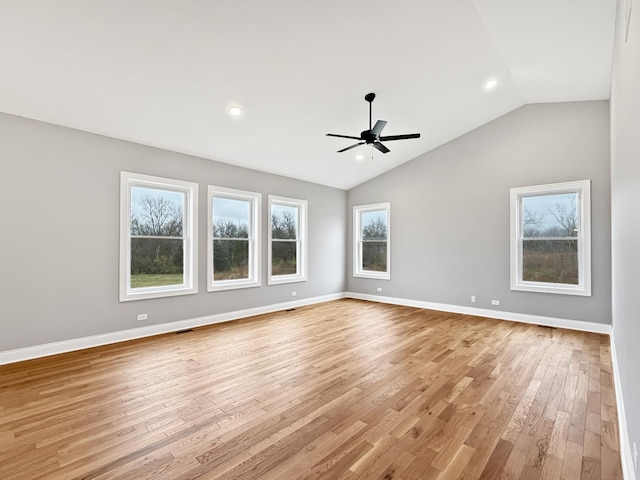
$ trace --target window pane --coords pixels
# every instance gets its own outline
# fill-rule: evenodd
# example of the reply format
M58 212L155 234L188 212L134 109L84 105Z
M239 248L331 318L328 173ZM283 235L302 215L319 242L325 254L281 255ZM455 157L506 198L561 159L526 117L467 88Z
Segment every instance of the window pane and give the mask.
M557 194L523 197L522 233L524 237L578 237L578 226L577 193Z
M387 218L385 209L380 211L374 211L362 212L361 217L362 232L361 232L363 240L387 240Z
M387 242L362 242L362 269L370 271L385 272L387 271Z
M251 201L217 197L213 197L213 221L214 229L213 236L216 238L249 238L249 227L251 215Z
M271 214L272 218L272 239L298 239L298 208L293 206L273 205Z
M272 276L283 275L293 275L297 274L297 242L284 242L272 241Z
M214 281L244 279L249 279L249 240L213 240L213 261Z
M577 240L524 240L523 244L522 275L524 281L570 284L577 285L579 281L577 246Z
M131 236L162 236L181 237L183 230L183 208L186 197L184 193L135 186L131 188Z
M161 239L131 238L131 288L139 288L170 285L180 285L184 284L183 267L183 239Z

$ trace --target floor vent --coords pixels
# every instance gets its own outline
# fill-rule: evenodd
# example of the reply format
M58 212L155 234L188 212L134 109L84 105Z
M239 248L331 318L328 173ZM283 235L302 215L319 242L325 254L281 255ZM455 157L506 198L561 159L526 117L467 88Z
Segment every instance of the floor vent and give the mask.
M178 334L181 334L191 332L193 332L193 329L187 329L183 330L177 331L174 333Z

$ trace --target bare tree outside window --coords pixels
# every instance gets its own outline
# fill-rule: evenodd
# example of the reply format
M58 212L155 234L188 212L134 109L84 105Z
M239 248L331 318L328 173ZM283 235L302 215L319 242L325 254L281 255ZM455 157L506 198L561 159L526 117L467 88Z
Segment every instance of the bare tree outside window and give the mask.
M383 272L387 272L387 235L386 212L363 212L362 217L363 224L362 231L362 269L368 271ZM385 213L385 217L379 216Z
M271 218L271 224L272 230L271 235L272 275L294 275L298 273L298 207L274 205L272 209Z
M544 212L536 211L532 211L530 208L524 207L523 216L523 236L531 238L532 237L538 237L542 235L542 227L545 214Z
M523 238L522 277L523 281L529 281L577 285L579 280L578 243L578 221L577 194L572 193L523 197L522 234Z
M180 193L150 189L135 186L132 190L131 227L131 288L139 288L172 285L179 285L184 282L183 245L183 207L184 195Z
M568 295L591 296L591 220L590 211L591 195L590 180L577 180L552 184L515 187L510 189L511 220L510 225L511 236L510 247L510 284L512 290Z
M353 210L353 276L365 278L390 279L390 202L364 205L354 205Z
M209 205L207 263L207 291L217 291L260 286L260 213L261 197L260 193L232 189L225 187L208 185Z
M242 222L222 219L216 219L213 228L213 234L214 238L213 242L214 250L213 256L214 266L214 281L245 279L249 278L249 229L247 224Z
M198 292L197 277L197 213L198 183L122 171L120 175L120 236L119 263L119 298L121 302L136 300L193 294Z

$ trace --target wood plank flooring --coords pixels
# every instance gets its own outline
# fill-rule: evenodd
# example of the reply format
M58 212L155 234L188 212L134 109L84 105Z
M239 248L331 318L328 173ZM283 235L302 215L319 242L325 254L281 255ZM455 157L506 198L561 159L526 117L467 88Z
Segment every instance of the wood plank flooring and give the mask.
M244 479L383 480L446 479L622 479L617 419L608 336L347 299L268 315L0 367L0 478L5 480L68 479Z

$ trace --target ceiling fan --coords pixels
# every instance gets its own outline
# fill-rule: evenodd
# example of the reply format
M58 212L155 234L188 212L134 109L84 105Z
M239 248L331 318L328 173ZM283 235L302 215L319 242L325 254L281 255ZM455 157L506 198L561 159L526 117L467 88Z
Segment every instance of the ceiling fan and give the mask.
M387 123L385 120L378 120L372 129L372 103L375 98L375 93L368 93L364 98L369 104L369 129L361 132L359 137L328 133L327 136L359 140L359 142L337 151L340 153L365 144L371 145L382 153L388 153L390 150L380 141L387 141L407 139L420 138L420 133L396 135L385 136L381 136L381 133Z

